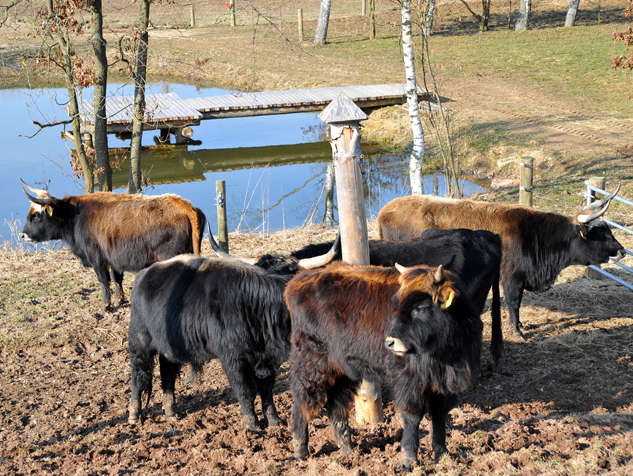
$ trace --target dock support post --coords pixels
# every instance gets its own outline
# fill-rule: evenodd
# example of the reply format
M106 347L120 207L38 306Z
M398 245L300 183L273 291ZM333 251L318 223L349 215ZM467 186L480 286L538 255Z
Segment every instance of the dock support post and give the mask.
M92 134L88 133L84 133L85 146L90 148L94 149L93 139Z
M226 214L226 197L225 180L217 180L216 185L217 218L218 226L218 244L225 252L229 253L229 247Z
M195 28L196 27L195 16L195 9L193 4L191 4L190 7L190 22L191 28Z
M235 0L230 0L230 23L232 27L235 27L236 25L235 10Z

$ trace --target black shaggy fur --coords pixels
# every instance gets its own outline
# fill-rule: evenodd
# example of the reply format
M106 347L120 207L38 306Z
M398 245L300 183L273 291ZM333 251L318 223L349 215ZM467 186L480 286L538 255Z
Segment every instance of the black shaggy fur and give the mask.
M249 265L233 259L221 260L184 256L153 265L137 275L131 299L131 316L129 336L129 350L132 373L132 393L129 422L135 424L142 415L141 393L151 394L153 361L155 354L159 355L161 380L164 394L163 408L167 416L175 418L174 400L175 382L182 364L191 364L193 371L200 370L205 362L218 357L241 407L244 427L256 430L259 426L254 407L255 396L259 393L261 397L264 425L278 425L280 421L273 400L273 387L278 369L288 357L290 349L290 317L283 298L284 286L298 267L296 260L267 255L258 262L259 266Z
M296 457L303 458L308 455L308 422L326 405L336 441L344 453L352 452L348 415L354 396L362 380L380 381L388 385L394 397L394 406L401 412L404 423L402 442L404 470L408 471L417 459L419 423L426 412L430 413L433 425L432 444L437 458L446 451L446 416L456 402L456 394L465 391L479 372L482 324L478 314L455 276L447 272L444 281L434 282L432 276L436 269L424 266L414 267L401 274L393 268L350 267L339 263L322 270L301 272L288 283L285 294L292 320L291 381L293 395L292 428ZM404 352L385 341L397 339L407 348Z
M430 266L442 266L458 276L467 295L470 299L478 313L482 314L491 287L493 294L491 307L492 323L491 354L496 365L503 352L503 341L501 325L499 282L502 253L501 239L497 234L483 230L474 231L466 229L443 230L429 229L418 238L400 241L369 240L370 265L390 267L398 263L406 267L423 264ZM302 259L323 254L332 247L332 241L319 244L309 245L291 254L295 258ZM340 250L335 259L341 260Z

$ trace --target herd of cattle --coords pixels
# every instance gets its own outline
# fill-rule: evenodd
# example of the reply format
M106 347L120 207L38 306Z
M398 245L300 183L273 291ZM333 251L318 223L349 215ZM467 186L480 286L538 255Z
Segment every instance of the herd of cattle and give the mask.
M483 324L480 317L491 289L491 355L496 365L503 351L499 282L503 284L513 336L523 339L518 313L524 289L538 292L550 287L563 267L618 261L625 252L601 218L618 190L572 217L536 211L527 207L422 196L407 196L388 203L378 215L379 240L370 240L370 267L351 266L341 263L340 240L305 247L288 256L264 255L256 261L232 257L220 249L209 232L210 241L219 259L199 256L206 216L178 195L148 197L104 193L58 198L23 183L31 205L22 234L27 241L63 240L84 266L93 267L103 290L102 311L110 307L110 273L115 283L115 306L124 302L122 283L124 271L137 272L132 294L128 345L132 375L132 392L128 420L131 425L142 421L142 395L151 396L154 359L158 353L165 417L176 418L175 382L183 364L190 364L192 379L210 359L218 358L240 405L245 429L281 424L272 396L275 378L282 363L290 359L291 387L294 399L291 422L296 458L308 457L308 422L326 407L336 442L345 454L352 450L348 418L354 395L363 379L388 384L404 423L402 466L407 472L417 460L419 423L426 412L432 420L432 445L436 458L446 451L446 418L460 394L476 381L479 374ZM259 393L264 421L259 422L253 405Z

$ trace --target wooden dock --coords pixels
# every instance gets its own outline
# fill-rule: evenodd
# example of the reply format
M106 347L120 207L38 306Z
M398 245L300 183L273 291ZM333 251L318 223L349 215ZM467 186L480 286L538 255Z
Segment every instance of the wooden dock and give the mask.
M366 112L382 107L407 103L405 84L386 84L384 85L354 86L295 90L271 91L251 93L232 92L214 97L182 99L175 93L146 95L146 115L144 130L161 130L161 137L166 138L170 132L175 135L177 143L186 142L188 137L192 134L191 130L183 137L183 130L191 126L199 125L201 120L321 111L343 91L355 104ZM107 129L109 134L131 132L133 116L133 96L107 97L106 104L108 115ZM92 99L80 102L80 112L83 134L92 134L94 129L94 112ZM423 89L418 87L418 100L424 99L428 93Z

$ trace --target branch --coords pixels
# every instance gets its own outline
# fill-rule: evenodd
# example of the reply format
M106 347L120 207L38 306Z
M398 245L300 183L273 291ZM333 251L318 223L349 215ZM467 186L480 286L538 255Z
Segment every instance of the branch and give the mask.
M31 122L40 128L31 136L18 135L18 137L27 137L25 138L31 139L41 132L44 129L49 127L53 127L59 125L64 125L72 123L72 120L58 121L53 123L49 123L43 124L37 121L33 120Z
M14 1L7 5L0 5L0 27L2 26L8 21L9 17L9 10L12 8L17 6L17 5L23 1L24 0L14 0Z
M473 16L480 22L482 21L482 16L474 12L465 0L460 0L466 7Z

